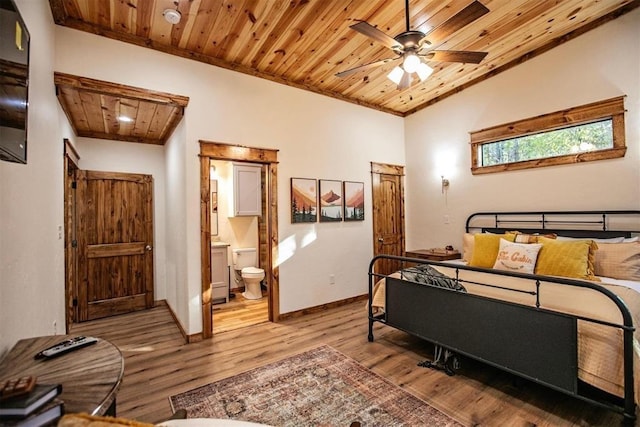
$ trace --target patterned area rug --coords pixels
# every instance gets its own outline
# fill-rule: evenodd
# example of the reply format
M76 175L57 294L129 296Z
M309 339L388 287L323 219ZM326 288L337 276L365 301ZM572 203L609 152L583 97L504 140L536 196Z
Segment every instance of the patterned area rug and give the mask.
M232 419L277 426L325 425L338 426L348 426L355 421L364 426L462 426L460 424L416 397L371 371L352 359L328 346L322 346L306 352L171 397L171 404L174 409L183 408L188 411L188 418L213 418Z

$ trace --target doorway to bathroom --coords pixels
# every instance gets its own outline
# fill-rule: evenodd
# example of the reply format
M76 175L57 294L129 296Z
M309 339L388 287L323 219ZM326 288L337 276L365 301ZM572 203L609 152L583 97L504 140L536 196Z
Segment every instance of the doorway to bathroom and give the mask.
M266 230L261 225L264 215L264 165L244 162L240 163L223 160L210 160L211 254L211 271L213 334L241 328L268 321L268 289L264 280L264 269L260 266L258 250L261 240L266 240L264 236L260 239L260 230ZM239 196L244 200L241 207L237 206Z
M276 321L279 315L278 298L278 268L274 261L277 253L277 150L236 146L205 141L200 141L201 174L201 241L203 338L207 338L216 333L241 328L268 321ZM259 201L255 204L256 208L242 208L240 213L236 212L237 186L238 179L251 180L251 171L256 172ZM250 266L243 274L240 268ZM239 261L238 253L243 253ZM239 176L238 169L243 172Z

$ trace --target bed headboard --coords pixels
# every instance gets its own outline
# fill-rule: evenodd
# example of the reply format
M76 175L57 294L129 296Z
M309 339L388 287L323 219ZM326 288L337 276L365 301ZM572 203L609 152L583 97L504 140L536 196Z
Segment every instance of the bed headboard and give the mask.
M523 212L480 212L471 214L467 219L465 229L467 233L480 232L502 233L514 230L532 234L537 233L545 234L554 233L561 236L574 237L587 237L600 238L623 237L627 238L640 234L640 211L634 210L604 210L600 211L545 211Z

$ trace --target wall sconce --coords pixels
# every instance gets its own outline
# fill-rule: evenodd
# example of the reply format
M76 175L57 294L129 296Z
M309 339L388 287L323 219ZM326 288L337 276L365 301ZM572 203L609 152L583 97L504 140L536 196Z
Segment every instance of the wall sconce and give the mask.
M448 190L450 184L449 180L444 178L444 176L441 176L442 193L444 194L446 190Z

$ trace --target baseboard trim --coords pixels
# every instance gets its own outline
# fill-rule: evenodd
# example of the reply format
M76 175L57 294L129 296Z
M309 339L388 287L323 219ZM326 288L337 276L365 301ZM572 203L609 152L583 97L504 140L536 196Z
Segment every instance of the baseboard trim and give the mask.
M368 299L368 294L357 296L333 302L311 307L296 311L280 314L277 321L282 321L294 318L297 318L305 315L317 313L331 308L336 308L345 305L360 301L364 301Z
M202 333L188 335L182 326L180 322L171 307L166 300L156 300L153 305L157 307L160 306L166 306L180 332L182 335L186 343L192 343L202 341L203 337Z
M277 322L300 317L305 315L317 313L328 309L335 308L360 301L366 301L368 298L368 294L364 294L357 296L348 298L295 311L281 314L278 317ZM154 306L166 306L168 309L175 323L182 335L186 343L193 343L203 341L203 334L200 333L188 335L184 329L171 307L166 300L156 300Z

